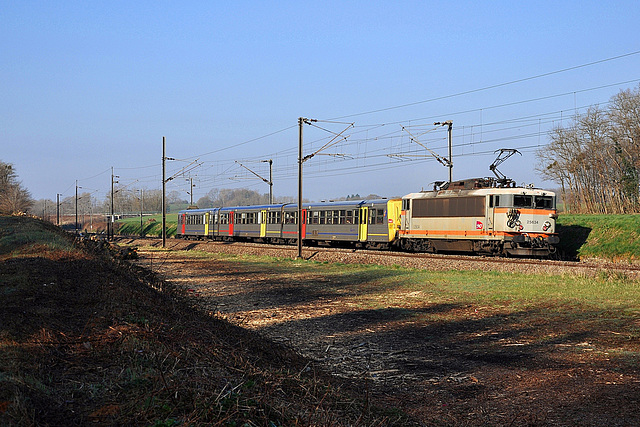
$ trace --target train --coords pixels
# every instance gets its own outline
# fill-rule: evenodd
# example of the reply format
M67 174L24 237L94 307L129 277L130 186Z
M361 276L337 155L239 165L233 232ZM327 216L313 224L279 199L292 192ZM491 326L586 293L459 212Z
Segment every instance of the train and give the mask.
M433 189L408 194L400 198L303 203L301 211L302 220L301 237L304 245L349 246L355 248L378 249L396 249L415 252L446 253L469 253L500 256L549 257L556 253L559 239L556 229L556 193L532 187L517 186L510 180L505 181L492 178L473 178L464 180L436 184ZM298 206L294 203L279 203L256 206L241 206L183 210L178 213L177 239L207 239L233 241L239 240L279 244L295 244L298 238Z

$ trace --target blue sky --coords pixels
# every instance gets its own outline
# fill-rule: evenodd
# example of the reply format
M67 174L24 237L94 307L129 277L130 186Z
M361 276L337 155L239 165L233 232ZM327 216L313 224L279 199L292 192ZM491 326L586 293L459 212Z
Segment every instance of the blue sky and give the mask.
M524 154L505 161L500 170L519 181L549 187L535 172L535 151L545 146L549 128L565 123L591 105L604 106L619 90L637 87L640 82L640 4L635 1L570 1L510 2L420 1L416 2L332 1L310 3L289 1L179 2L22 2L4 2L0 9L0 160L14 164L23 183L36 199L75 194L75 182L100 198L110 190L111 166L127 188L161 188L162 136L167 137L167 155L179 160L168 162L169 177L197 159L199 165L186 175L178 174L168 187L187 196L189 175L194 179L196 200L212 188L250 188L266 194L269 187L234 162L238 161L267 178L268 165L258 161L273 158L274 192L277 196L296 196L297 183L298 116L319 119L318 127L304 126L305 155L314 152L353 122L342 139L305 163L304 196L314 201L357 193L396 196L430 187L433 181L447 179L448 171L409 139L409 132L438 154L446 157L446 128L432 126L435 121L453 120L453 179L490 175L489 167L498 148L517 148Z

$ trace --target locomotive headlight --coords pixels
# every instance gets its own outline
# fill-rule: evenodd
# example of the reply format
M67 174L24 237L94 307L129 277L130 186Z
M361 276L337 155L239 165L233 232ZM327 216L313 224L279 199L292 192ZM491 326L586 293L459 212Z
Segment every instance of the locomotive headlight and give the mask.
M558 214L556 213L549 213L549 218L556 219L558 218Z

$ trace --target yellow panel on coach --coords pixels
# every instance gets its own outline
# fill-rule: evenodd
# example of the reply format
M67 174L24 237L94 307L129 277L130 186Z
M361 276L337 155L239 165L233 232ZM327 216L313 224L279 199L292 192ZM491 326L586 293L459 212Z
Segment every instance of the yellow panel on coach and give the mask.
M390 199L387 204L388 227L389 233L389 242L392 242L396 239L398 230L401 228L401 217L402 199Z

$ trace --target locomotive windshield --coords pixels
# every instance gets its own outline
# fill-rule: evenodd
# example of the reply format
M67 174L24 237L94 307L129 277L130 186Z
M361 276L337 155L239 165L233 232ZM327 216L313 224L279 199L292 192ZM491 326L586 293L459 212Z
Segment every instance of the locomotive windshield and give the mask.
M522 208L526 208L533 207L532 203L533 201L533 196L529 195L514 195L513 198L513 206L517 208L519 207Z
M555 208L554 203L554 198L551 196L536 196L535 199L535 207L539 209L553 209Z
M521 195L513 195L513 206L517 208L525 208L548 209L554 209L554 197L550 196L543 196Z

